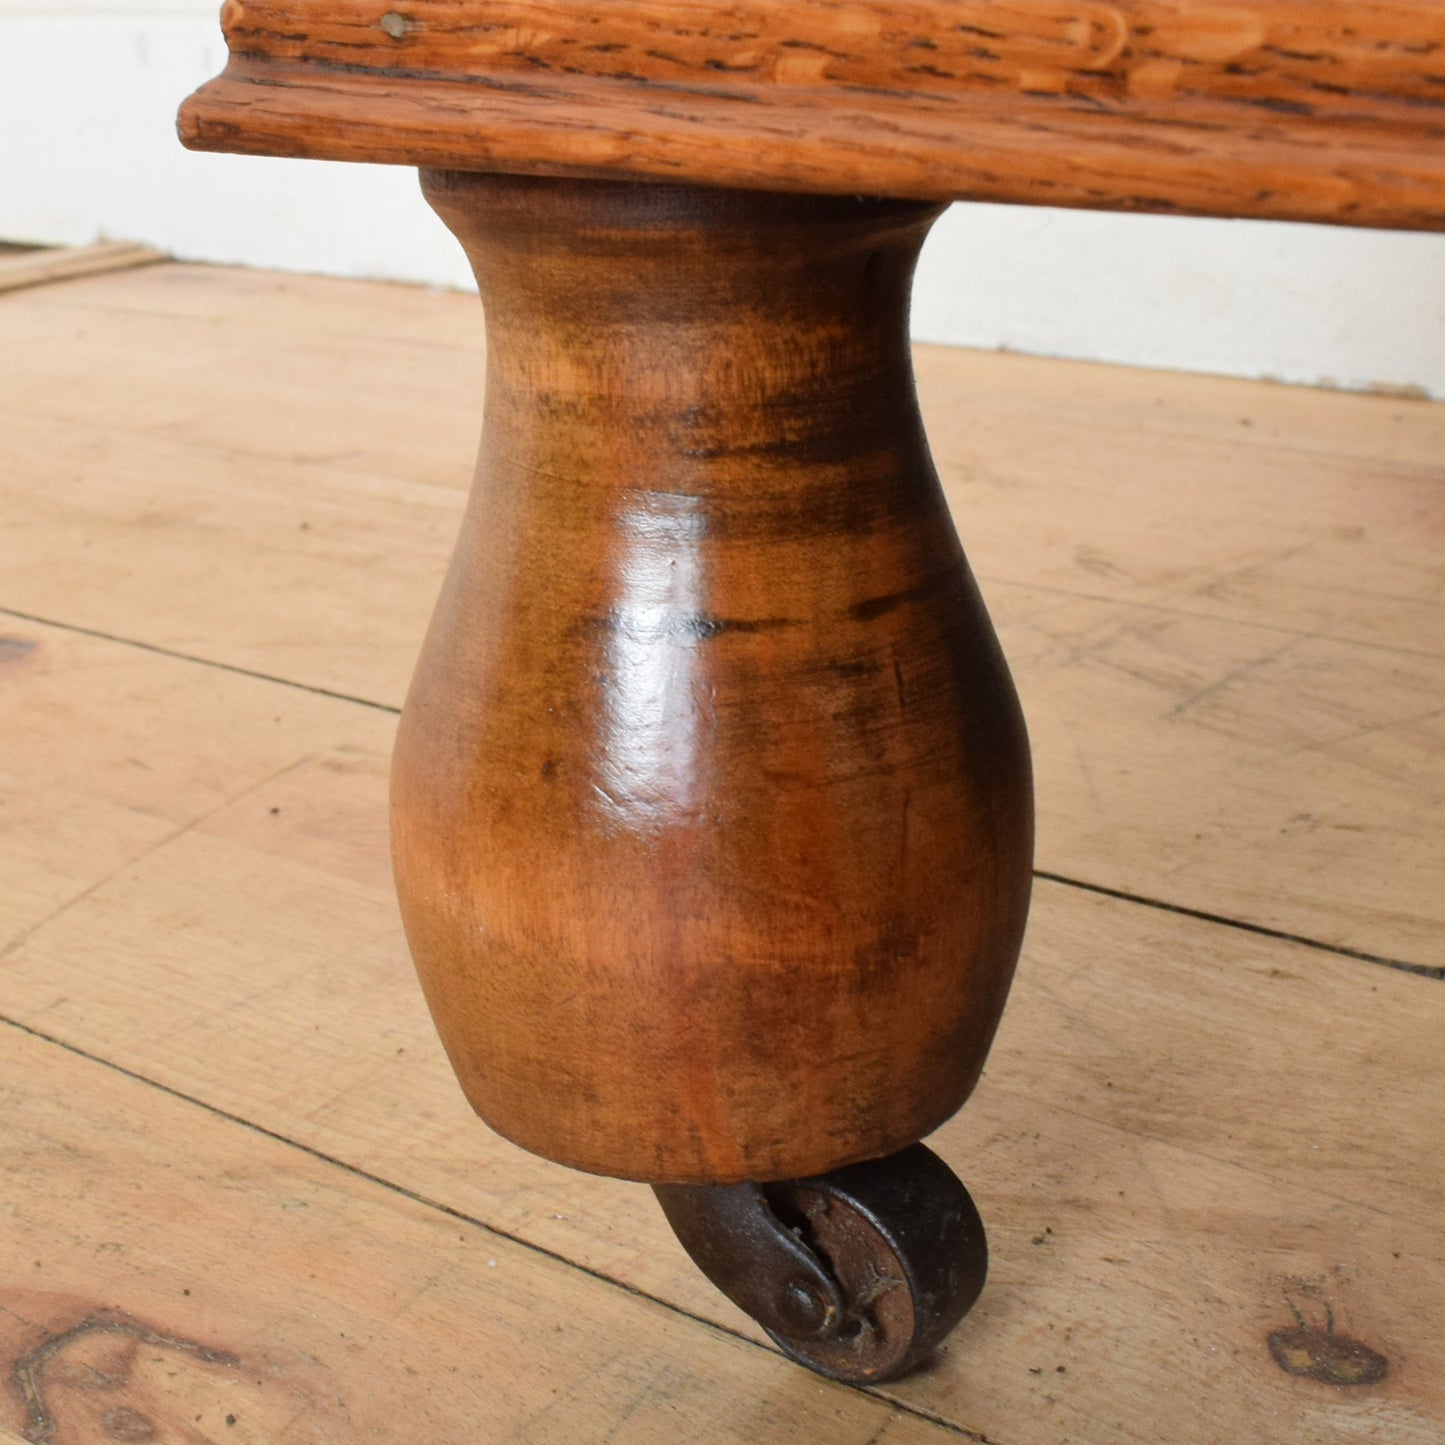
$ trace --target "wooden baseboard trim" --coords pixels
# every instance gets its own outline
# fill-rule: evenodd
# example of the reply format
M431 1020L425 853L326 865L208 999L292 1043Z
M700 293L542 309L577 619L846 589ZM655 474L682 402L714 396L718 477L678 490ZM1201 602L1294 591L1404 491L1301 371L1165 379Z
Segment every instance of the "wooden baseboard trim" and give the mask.
M138 266L152 264L168 259L164 252L136 243L117 241L105 241L86 246L38 250L0 258L0 292L42 285Z

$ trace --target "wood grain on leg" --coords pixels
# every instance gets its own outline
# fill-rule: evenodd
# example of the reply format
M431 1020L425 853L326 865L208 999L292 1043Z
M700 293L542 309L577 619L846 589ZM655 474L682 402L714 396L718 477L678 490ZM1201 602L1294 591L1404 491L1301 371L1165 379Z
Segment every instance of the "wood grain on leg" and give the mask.
M949 1117L973 1088L1002 1008L1027 910L1032 833L1027 747L1012 685L956 538L922 437L905 327L909 278L934 205L439 174L428 177L428 195L472 255L488 312L488 407L477 484L400 728L394 777L396 868L407 929L443 1040L473 1105L507 1136L563 1163L652 1182L717 1182L805 1175L903 1148Z

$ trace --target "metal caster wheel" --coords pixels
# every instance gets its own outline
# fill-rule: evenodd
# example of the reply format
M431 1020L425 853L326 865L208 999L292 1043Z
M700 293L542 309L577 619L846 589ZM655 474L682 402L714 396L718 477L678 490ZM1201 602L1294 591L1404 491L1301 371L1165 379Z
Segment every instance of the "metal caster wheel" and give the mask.
M775 1183L720 1186L658 1185L653 1188L671 1227L698 1267L721 1291L753 1317L791 1358L830 1378L854 1384L874 1384L901 1376L925 1358L973 1306L982 1289L987 1269L987 1248L982 1222L967 1190L941 1159L919 1143L894 1154L809 1178Z

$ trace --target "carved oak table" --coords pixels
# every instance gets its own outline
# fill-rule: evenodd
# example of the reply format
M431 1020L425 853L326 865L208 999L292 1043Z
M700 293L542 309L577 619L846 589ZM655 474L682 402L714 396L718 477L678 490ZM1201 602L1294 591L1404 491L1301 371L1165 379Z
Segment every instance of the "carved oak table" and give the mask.
M1445 7L1436 0L910 0L635 0L229 0L223 15L231 62L181 110L181 137L193 148L418 165L426 197L468 250L486 308L489 377L477 483L402 719L393 769L393 856L408 937L439 1032L466 1095L487 1123L528 1149L580 1169L651 1182L676 1233L704 1271L805 1365L853 1382L886 1379L921 1360L974 1302L986 1271L984 1232L966 1190L919 1140L960 1108L976 1082L1003 1007L1023 931L1031 877L1032 805L1026 734L1006 667L945 508L916 411L906 332L910 273L928 227L951 198L1445 229Z

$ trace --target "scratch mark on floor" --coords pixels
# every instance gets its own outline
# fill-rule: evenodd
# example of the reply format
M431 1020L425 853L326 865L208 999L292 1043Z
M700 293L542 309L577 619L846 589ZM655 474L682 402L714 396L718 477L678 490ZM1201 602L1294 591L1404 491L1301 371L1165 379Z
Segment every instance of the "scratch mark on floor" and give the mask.
M1306 752L1327 751L1378 734L1430 721L1445 714L1445 708L1434 708L1426 712L1368 725L1341 736L1303 744L1291 751L1290 755Z
M1163 714L1165 720L1175 719L1207 700L1217 695L1248 674L1268 666L1296 645L1296 639L1290 639L1279 647L1228 671L1212 682L1194 692Z
M306 755L287 764L269 775L250 784L128 858L77 894L62 903L35 923L23 929L0 947L0 962L12 956L32 938L65 913L90 897L118 876L195 829L251 794L312 761L311 755Z

